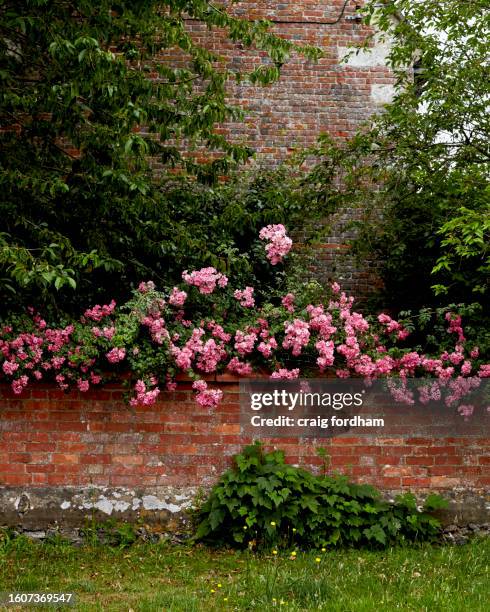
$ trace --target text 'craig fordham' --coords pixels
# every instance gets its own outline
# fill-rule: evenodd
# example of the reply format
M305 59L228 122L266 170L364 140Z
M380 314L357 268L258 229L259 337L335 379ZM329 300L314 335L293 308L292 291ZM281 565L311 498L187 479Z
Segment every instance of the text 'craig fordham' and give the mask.
M296 418L289 416L282 415L275 417L265 417L258 415L253 415L250 420L252 427L276 427L319 428L323 429L339 427L384 427L384 419L380 418L365 418L358 415L346 418L339 417L335 415L328 417L321 416Z

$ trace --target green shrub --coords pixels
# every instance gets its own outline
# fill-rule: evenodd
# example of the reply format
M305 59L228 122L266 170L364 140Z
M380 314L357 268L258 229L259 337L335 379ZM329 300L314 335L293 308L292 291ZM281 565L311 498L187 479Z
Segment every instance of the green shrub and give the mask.
M384 501L377 490L369 485L351 483L346 476L319 476L287 464L282 451L264 453L260 443L255 443L236 456L234 467L225 473L197 513L198 525L195 539L218 545L262 547L297 544L304 547L341 546L362 546L381 547L409 541L435 540L440 531L440 522L430 512L446 506L445 500L436 495L430 495L422 508L418 508L415 497L410 494L400 495L392 502Z
M54 277L35 274L32 260L21 265L18 261L20 251L15 251L16 267L6 260L9 239L0 231L0 279L6 280L0 287L0 314L22 312L31 305L57 320L61 312L73 315L95 303L107 303L112 299L121 302L127 300L132 290L143 280L152 280L159 286L171 286L182 281L182 271L211 266L233 278L242 286L254 286L259 293L268 293L285 283L285 276L272 267L265 257L263 243L258 237L259 229L271 223L284 223L290 231L298 231L307 222L318 222L332 211L333 203L329 201L312 202L309 190L299 185L299 180L288 177L288 168L282 167L272 171L261 171L251 174L243 173L223 184L208 186L182 177L160 182L151 199L138 204L122 199L100 198L93 206L90 215L85 207L75 207L67 195L68 213L61 212L50 222L43 209L32 204L35 212L0 204L0 213L12 240L21 240L13 228L19 216L25 216L33 224L32 235L25 235L23 239L28 248L37 248L42 237L35 224L51 223L58 233L93 254L82 261L69 260L73 275L73 283L58 284L53 291ZM301 277L309 263L304 261L305 252L301 249ZM53 261L60 255L52 243ZM316 238L311 231L308 238Z

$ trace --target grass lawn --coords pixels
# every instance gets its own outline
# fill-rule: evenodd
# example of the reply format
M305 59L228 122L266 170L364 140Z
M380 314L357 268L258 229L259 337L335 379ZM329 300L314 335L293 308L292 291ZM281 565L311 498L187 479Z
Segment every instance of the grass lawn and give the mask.
M128 548L118 549L100 545L79 548L59 542L39 544L18 538L0 545L0 591L23 591L75 592L77 596L76 610L193 611L228 610L270 610L274 608L293 610L366 611L377 610L481 611L489 609L490 595L490 539L475 540L462 546L398 548L380 552L348 550L306 553L298 551L294 561L287 551L279 551L277 555L252 556L248 552L214 551L205 548L139 543Z

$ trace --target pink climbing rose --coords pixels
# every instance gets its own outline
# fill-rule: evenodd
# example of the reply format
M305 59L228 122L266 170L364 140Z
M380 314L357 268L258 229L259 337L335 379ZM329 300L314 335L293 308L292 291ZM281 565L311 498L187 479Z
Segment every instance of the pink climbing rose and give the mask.
M269 225L260 229L259 238L267 241L265 248L266 252L266 256L272 265L280 263L289 252L292 246L292 240L287 236L285 227L281 224L274 225Z

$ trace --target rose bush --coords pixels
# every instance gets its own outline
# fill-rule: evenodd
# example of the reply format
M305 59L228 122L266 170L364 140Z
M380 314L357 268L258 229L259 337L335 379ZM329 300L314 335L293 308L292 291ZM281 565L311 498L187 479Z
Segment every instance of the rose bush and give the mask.
M153 282L142 282L129 302L118 307L114 301L87 309L79 319L53 328L34 310L4 326L0 335L1 371L18 395L31 381L54 380L63 391L74 385L82 392L101 383L108 372L116 375L129 371L134 381L131 405L155 403L162 387L173 391L177 373L185 373L192 378L197 402L204 407L215 407L221 398L222 391L210 389L202 376L225 371L244 377L266 369L274 379L294 379L301 375L311 376L332 372L338 377L361 376L368 382L381 377L395 377L398 384L391 384L394 395L410 404L415 400L403 383L408 377L423 376L433 379L420 388L420 400L424 402L440 398L443 389L447 406L457 405L485 378L490 377L490 363L485 363L479 349L465 338L461 315L448 311L444 313L445 335L438 344L438 351L428 354L409 345L410 323L395 320L385 313L371 318L353 310L354 298L346 295L336 282L325 290L314 282L306 282L294 293L272 295L269 301L256 304L253 287L233 288L228 278L211 267L182 273L183 284L159 292ZM271 265L279 264L292 246L283 225L269 225L259 235L267 241L266 252ZM463 404L459 411L466 416L472 413L471 404Z

